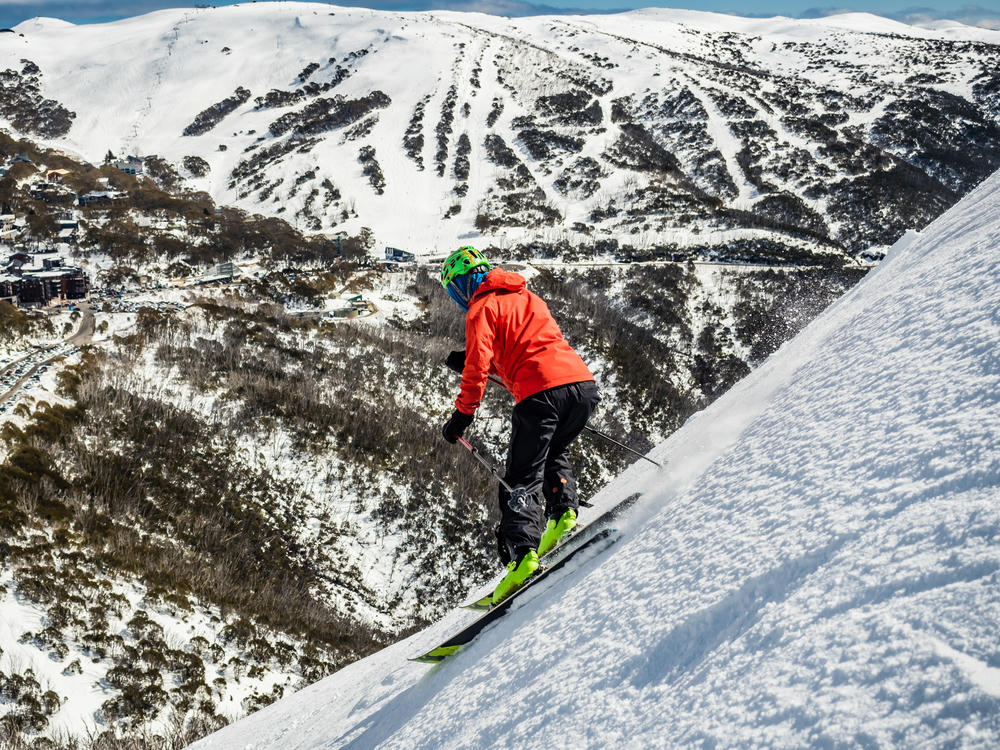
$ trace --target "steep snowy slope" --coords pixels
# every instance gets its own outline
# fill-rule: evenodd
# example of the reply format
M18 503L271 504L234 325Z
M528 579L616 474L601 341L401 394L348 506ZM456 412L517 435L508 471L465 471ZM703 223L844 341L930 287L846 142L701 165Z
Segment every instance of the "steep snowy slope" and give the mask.
M1000 741L1000 661L996 625L1000 618L1000 342L1000 173L927 228L900 241L881 267L742 382L655 450L667 466L660 474L635 466L598 497L599 507L639 488L646 492L620 543L543 595L534 595L464 652L433 670L404 661L440 640L467 616L460 613L202 741L197 748L440 747L871 746L932 746L995 747Z
M531 255L550 254L753 258L773 261L832 260L894 242L908 227L923 226L1000 165L1000 33L970 28L918 29L864 14L800 21L656 10L606 16L513 18L457 13L389 13L305 3L262 4L164 11L109 24L77 27L50 19L27 21L0 41L0 121L97 162L107 155L159 155L172 163L192 188L210 192L217 202L284 217L310 231L373 229L379 242L433 255L462 237ZM63 107L41 107L44 97Z

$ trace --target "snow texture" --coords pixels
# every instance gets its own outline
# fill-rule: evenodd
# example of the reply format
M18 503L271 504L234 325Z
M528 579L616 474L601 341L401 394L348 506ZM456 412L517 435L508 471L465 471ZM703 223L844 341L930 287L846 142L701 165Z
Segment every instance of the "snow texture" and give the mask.
M512 612L457 656L433 669L405 661L441 641L472 617L463 611L199 742L195 748L371 748L760 746L789 747L996 747L1000 742L1000 577L1000 408L1000 173L927 228L903 238L878 269L738 385L653 451L668 466L661 472L637 463L596 498L597 510L640 488L645 492L615 547L577 566L547 591L525 596Z

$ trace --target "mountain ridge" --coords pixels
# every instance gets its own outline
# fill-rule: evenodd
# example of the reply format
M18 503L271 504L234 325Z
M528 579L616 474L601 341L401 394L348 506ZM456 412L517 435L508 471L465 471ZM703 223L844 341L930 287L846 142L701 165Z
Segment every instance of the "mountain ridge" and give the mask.
M28 21L17 28L27 36L7 45L8 67L23 58L39 65L43 92L81 118L55 144L97 160L106 152L162 155L197 189L206 189L217 202L281 216L311 231L349 231L377 225L379 242L430 255L456 235L491 247L561 255L574 246L591 256L729 257L779 262L808 257L833 260L891 244L905 229L926 223L1000 164L1000 110L990 94L997 86L1000 33L973 29L925 30L858 14L797 22L654 10L606 16L516 19L447 12L402 14L296 3L154 13L97 27L66 27ZM181 135L200 115L217 108L217 117L195 136ZM197 177L180 167L187 156L209 164L208 176ZM122 69L125 56L134 62L112 82L101 72ZM955 133L941 131L941 121L955 123Z

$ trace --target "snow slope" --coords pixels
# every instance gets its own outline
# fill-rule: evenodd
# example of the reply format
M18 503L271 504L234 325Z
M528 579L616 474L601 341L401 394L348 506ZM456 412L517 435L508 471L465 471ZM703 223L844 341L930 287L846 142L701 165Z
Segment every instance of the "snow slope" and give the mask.
M196 748L323 748L777 746L996 747L1000 741L1000 503L1000 178L997 173L924 231L901 239L882 266L746 379L653 451L668 467L660 473L635 465L596 499L599 507L639 488L646 492L619 545L583 564L545 596L533 595L465 651L434 669L405 661L454 631L470 615L457 612L430 628L197 743Z

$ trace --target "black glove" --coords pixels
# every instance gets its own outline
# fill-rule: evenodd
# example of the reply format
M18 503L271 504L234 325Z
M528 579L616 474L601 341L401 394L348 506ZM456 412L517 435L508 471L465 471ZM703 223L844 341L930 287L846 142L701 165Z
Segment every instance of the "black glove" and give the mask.
M458 438L462 436L464 432L473 421L473 416L465 414L456 410L443 428L442 433L445 440L452 444L456 443Z
M445 361L446 366L460 374L463 373L465 364L466 354L464 350L460 351L452 351L448 356Z

